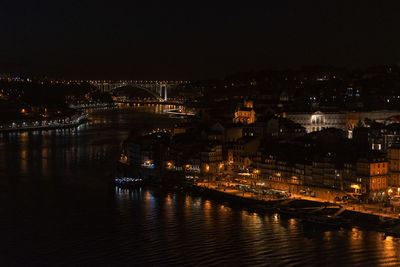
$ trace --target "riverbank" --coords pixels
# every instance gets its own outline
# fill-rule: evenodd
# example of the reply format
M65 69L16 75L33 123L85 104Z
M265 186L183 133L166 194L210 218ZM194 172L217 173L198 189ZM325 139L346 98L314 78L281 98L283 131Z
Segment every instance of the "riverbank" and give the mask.
M395 212L388 212L382 209L379 205L375 204L354 204L346 203L342 201L329 201L323 198L307 196L293 193L291 193L289 198L294 199L300 199L307 200L320 203L328 203L332 204L339 205L347 210L352 211L356 211L360 213L370 214L378 216L390 218L395 219L400 219L400 214ZM233 189L225 187L220 187L216 184L212 183L197 183L197 185L210 188L214 190L224 191L224 192L232 194L241 195L248 198L255 198L259 199L270 200L272 197L268 197L238 190ZM275 190L275 188L271 190Z
M113 103L97 103L79 104L70 104L70 108L77 109L77 110L94 109L102 109L113 108L117 108L118 106L119 105L115 102L111 102Z
M191 190L196 193L211 197L223 201L231 202L237 204L241 204L245 207L257 210L260 212L265 211L273 211L286 216L302 218L306 220L311 216L324 218L327 215L335 215L330 218L336 219L341 222L345 219L348 227L358 227L364 229L368 229L385 232L397 225L400 225L400 219L378 214L357 211L343 207L343 205L327 202L323 202L316 199L304 199L294 196L283 199L258 199L253 197L249 194L237 192L234 190L224 190L202 186L194 185ZM329 210L329 212L323 212Z
M25 122L19 122L21 123L13 122L9 125L1 125L0 128L0 132L3 133L21 132L28 131L46 130L57 129L72 128L77 127L82 124L87 122L88 118L87 114L83 114L71 121L64 122L54 121L44 122L40 123L36 121L29 124Z
M340 204L320 201L317 199L303 199L296 196L276 198L272 197L255 197L251 194L232 189L211 188L202 184L199 185L179 184L174 185L170 184L156 183L152 181L145 182L133 186L125 185L117 185L123 188L128 189L134 187L146 186L166 188L168 190L177 190L191 194L209 198L221 203L233 205L258 213L276 213L283 216L299 218L306 223L311 223L315 225L334 227L356 228L372 230L386 233L391 232L392 235L400 235L400 233L391 231L400 224L399 218L385 217L380 214L368 213L349 209Z

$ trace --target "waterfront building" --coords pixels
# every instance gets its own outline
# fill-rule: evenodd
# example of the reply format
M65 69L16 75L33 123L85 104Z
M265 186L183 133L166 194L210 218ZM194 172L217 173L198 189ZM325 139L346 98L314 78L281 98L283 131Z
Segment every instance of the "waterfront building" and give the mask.
M233 143L231 148L228 149L228 161L232 166L232 167L240 169L244 169L250 166L252 162L252 158L256 155L258 148L260 144L260 139L256 137L244 137L239 139L234 143Z
M165 160L167 156L168 149L166 149L169 139L169 135L162 133L154 133L156 134L146 135L138 138L132 139L127 139L124 144L127 155L127 162L132 165L135 166L149 165L154 166L161 166Z
M328 157L327 157L312 161L312 183L308 185L320 187L332 188L339 189L343 189L343 185L342 178L343 177L341 169L335 161Z
M293 185L300 185L323 188L329 188L341 190L343 189L343 170L334 162L327 158L320 160L312 161L314 162L302 161L297 162L295 161L281 159L277 160L274 156L269 156L263 159L262 160L259 154L255 164L256 168L260 170L261 176L266 180L281 183L285 183Z
M360 158L359 154L352 153L353 147L345 142L340 142L340 134L335 137L331 132L335 129L331 129L309 135L294 142L290 142L282 141L273 148L273 141L266 144L258 150L252 166L260 172L259 177L274 188L279 189L286 188L296 192L310 188L313 190L320 190L320 195L325 189L327 200L333 197L332 192L336 192L334 196L339 196L338 191L341 194L351 193L368 198L375 201L381 201L386 199L390 182L390 177L396 182L391 182L395 187L400 181L400 149L393 151L393 155L389 157L393 166L392 176L389 175L389 163L386 159L383 154L379 152L369 153L367 158ZM398 170L398 174L394 173Z
M389 148L387 151L387 155L389 166L389 186L394 187L395 187L397 192L397 188L399 188L400 188L400 146L396 146ZM400 193L400 192L398 192L395 193Z
M201 153L201 170L206 173L217 173L221 171L223 167L222 145L218 144L209 144L204 147Z
M341 189L347 192L357 194L361 194L361 187L362 189L361 179L357 177L356 170L356 166L355 162L345 162L343 165L342 174L343 188Z
M367 158L359 159L356 164L356 173L358 181L361 185L360 192L368 195L370 199L377 200L382 200L387 197L388 181L388 167L389 163L385 158L381 157L369 157Z
M169 149L168 160L173 165L174 169L180 170L184 168L184 166L188 165L193 166L197 166L200 170L201 160L201 156L200 154L204 147L206 141L200 141L196 140L196 135L188 132L179 134L173 136Z

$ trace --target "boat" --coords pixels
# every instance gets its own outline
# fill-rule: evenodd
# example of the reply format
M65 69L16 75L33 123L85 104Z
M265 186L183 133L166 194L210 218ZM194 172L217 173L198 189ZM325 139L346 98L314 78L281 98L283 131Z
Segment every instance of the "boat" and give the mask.
M143 184L143 179L141 178L122 177L116 177L114 181L117 186L125 187L126 186L139 186Z

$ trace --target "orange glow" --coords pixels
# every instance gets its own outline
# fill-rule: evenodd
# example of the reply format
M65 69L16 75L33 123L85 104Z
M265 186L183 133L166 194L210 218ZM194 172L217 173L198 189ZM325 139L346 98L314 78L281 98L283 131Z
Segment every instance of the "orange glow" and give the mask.
M207 173L210 169L210 167L207 163L205 166L205 170Z
M204 203L204 206L205 210L209 211L211 208L211 202L208 200L207 199Z
M360 189L360 186L355 184L353 184L352 183L351 188L356 189Z
M127 163L128 161L128 157L123 155L121 155L120 160L121 163Z

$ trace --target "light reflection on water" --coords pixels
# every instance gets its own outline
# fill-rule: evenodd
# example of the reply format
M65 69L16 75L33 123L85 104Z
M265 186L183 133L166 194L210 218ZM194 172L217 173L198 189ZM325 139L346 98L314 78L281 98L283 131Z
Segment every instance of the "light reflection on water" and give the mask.
M382 234L371 231L326 229L304 224L298 219L280 217L273 213L255 213L239 207L198 196L177 192L167 192L157 189L144 189L124 190L116 188L110 183L111 169L119 154L119 145L127 136L130 130L140 128L140 121L156 120L156 117L133 114L131 108L124 111L99 112L91 115L91 123L79 130L48 131L7 135L0 139L0 233L2 240L0 247L0 265L42 265L44 261L51 265L65 264L74 265L184 265L226 265L230 266L251 265L330 265L400 265L400 243L398 238L388 237L384 239Z
M170 193L145 189L140 193L135 189L132 194L144 194L143 202L154 198L158 204L146 205L146 214L142 223L147 225L146 231L153 232L152 236L161 236L166 243L153 240L152 247L152 256L164 263L186 264L190 263L205 264L209 263L233 265L268 263L282 265L320 265L337 266L337 264L370 265L399 263L400 259L398 254L399 244L396 238L388 238L384 241L381 234L373 232L364 232L356 229L350 230L334 230L315 227L307 228L300 220L292 218L280 218L274 214L259 214L225 204L216 203L211 200L182 193ZM126 200L128 204L123 206L128 214L137 205L142 205L131 200ZM191 253L190 259L183 257L179 253L182 249ZM165 254L163 244L168 246L168 251L175 256ZM143 262L150 260L144 256ZM183 240L182 236L191 237ZM197 209L199 203L201 208Z

